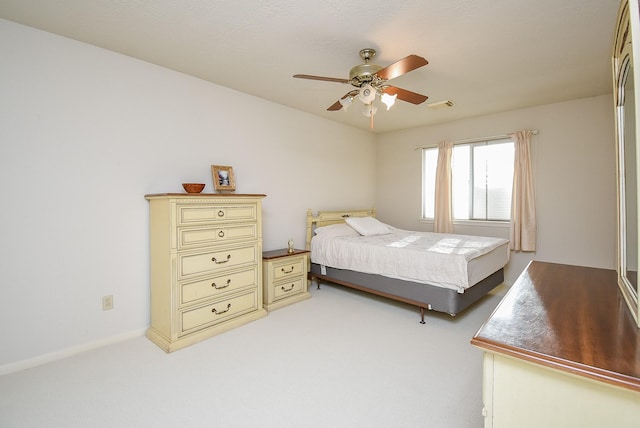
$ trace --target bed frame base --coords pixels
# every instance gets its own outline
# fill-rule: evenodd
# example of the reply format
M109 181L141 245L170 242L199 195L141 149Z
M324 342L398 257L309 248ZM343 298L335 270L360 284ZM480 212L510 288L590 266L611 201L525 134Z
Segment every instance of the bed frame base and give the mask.
M309 280L316 280L318 290L320 286L320 280L345 286L416 306L420 309L421 324L425 324L424 317L425 309L447 313L454 316L471 305L504 281L504 270L500 269L481 281L469 288L463 293L459 293L454 290L426 284L417 283L376 275L328 267L321 268L319 264L311 263L309 275ZM402 290L402 296L398 295L394 290Z

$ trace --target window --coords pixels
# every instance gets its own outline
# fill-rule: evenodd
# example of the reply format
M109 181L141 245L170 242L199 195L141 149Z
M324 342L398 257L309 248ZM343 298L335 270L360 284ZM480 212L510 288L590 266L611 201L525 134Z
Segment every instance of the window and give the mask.
M454 220L510 221L514 155L514 143L509 139L467 143L454 146L452 156L452 207ZM438 153L438 148L423 149L423 218L434 218L435 207L435 176Z

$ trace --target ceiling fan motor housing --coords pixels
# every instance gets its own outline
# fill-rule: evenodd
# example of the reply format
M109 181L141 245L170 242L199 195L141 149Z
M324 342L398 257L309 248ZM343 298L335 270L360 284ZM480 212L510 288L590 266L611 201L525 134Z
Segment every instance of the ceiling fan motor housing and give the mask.
M351 68L350 73L350 80L361 83L358 85L353 86L360 86L363 84L370 82L374 79L374 75L383 68L376 64L370 64L366 63L364 64L360 64Z
M376 54L376 50L369 48L360 50L359 54L365 63L353 67L350 71L350 79L353 86L360 87L371 82L375 79L374 75L383 68L376 64L372 64L369 62Z

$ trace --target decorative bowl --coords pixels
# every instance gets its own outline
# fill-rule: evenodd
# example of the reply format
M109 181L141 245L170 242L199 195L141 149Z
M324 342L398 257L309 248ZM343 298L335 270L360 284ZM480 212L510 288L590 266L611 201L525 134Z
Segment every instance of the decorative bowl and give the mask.
M206 184L200 183L182 183L182 185L184 189L187 193L200 193L204 189L205 185Z

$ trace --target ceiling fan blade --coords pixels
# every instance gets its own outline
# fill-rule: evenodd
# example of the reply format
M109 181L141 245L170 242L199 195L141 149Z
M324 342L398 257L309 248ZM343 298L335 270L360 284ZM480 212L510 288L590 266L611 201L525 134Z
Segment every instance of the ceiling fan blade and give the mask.
M381 78L387 80L393 79L418 68L428 64L428 62L425 58L415 55L410 55L382 69L377 72L376 75Z
M292 77L296 78L300 78L314 80L327 81L331 82L344 83L350 83L350 81L346 79L336 78L327 77L310 75L302 74L297 74Z
M337 101L329 107L328 106L327 111L337 111L341 109L342 109L342 105L341 105L340 101Z
M427 96L410 91L400 88L393 86L387 86L383 92L392 95L396 95L397 93L397 98L403 101L408 102L414 104L421 104L429 98Z

